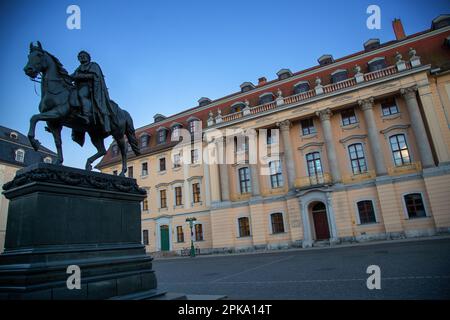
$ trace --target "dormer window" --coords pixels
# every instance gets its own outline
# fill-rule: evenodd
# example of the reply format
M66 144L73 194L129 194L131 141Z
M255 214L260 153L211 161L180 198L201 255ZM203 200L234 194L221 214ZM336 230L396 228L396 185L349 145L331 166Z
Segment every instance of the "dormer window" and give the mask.
M322 55L318 60L320 66L323 66L328 65L334 62L332 55L326 54L324 55Z
M114 144L112 147L112 154L113 156L117 156L119 153L119 148L117 144Z
M160 114L155 114L153 118L154 118L154 123L156 123L164 120L167 118L164 115Z
M282 69L277 72L278 79L281 80L291 77L294 74L288 69Z
M44 158L43 161L45 163L51 164L52 162L52 158L47 156L47 157Z
M263 104L271 102L274 100L274 96L273 93L269 92L267 92L260 95L259 100L259 104Z
M18 134L15 132L11 132L10 134L10 138L16 140L18 139Z
M206 97L203 97L199 99L198 102L198 103L200 107L205 106L211 103L211 100L210 99Z
M246 92L251 90L255 88L255 86L250 82L245 82L240 85L241 91L242 92Z
M160 127L157 132L157 140L158 144L162 144L166 142L167 130L166 128L162 127Z
M380 40L377 38L372 38L374 39L370 39L364 43L364 47L365 51L368 51L376 49L380 47Z
M147 147L149 143L149 135L147 134L145 134L140 137L140 146L143 148Z
M368 62L369 71L371 72L373 71L380 70L386 68L386 64L385 59L384 57L376 57Z
M189 132L192 134L199 132L200 132L201 129L200 124L201 126L201 121L197 118L192 116L188 118L187 121L189 125Z
M23 163L24 161L25 151L22 149L17 149L15 152L15 161Z
M331 74L331 81L332 83L336 83L348 79L348 75L347 71L342 69L339 69L335 71Z
M297 83L294 85L294 94L298 94L304 92L309 91L310 89L309 83L306 81L302 81Z
M231 105L231 109L230 113L232 113L241 112L245 107L245 103L241 101L237 102L236 102Z
M178 123L174 123L173 125L172 123L171 130L172 130L171 137L172 141L178 141L180 136L180 131L182 127L182 125Z
M443 28L450 25L450 15L448 14L444 15L441 15L432 20L432 24L431 29L434 30L438 29Z

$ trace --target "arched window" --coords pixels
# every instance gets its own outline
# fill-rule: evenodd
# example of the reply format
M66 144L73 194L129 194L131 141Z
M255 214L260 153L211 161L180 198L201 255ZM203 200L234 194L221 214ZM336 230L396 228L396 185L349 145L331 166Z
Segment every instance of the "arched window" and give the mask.
M24 163L22 162L24 162L25 152L23 149L17 149L15 152L15 160L18 162Z
M370 200L364 200L357 202L357 204L359 219L360 224L376 223L375 210L374 212L373 202Z
M240 189L241 193L250 193L251 191L250 171L248 167L243 167L238 170L239 175L239 179Z
M294 85L294 94L297 94L308 91L310 90L310 86L308 82L307 81L303 81Z
M277 160L269 162L270 175L271 187L273 188L277 188L282 187L284 183L282 173L282 169L281 162L280 160Z
M360 174L366 172L367 172L367 166L364 153L363 147L361 143L356 143L348 146L349 155L353 174Z
M398 135L394 135L389 138L391 149L393 156L395 165L397 166L401 166L406 165L411 163L411 160L409 151L404 134L396 134Z
M384 57L377 57L368 62L369 71L371 72L373 71L380 70L386 68L386 64L385 59Z
M262 94L259 98L259 104L263 104L271 102L274 100L274 96L273 93L269 92Z
M346 70L341 69L334 71L331 75L331 79L332 83L336 83L348 79L348 74Z
M413 218L426 217L426 213L424 204L421 193L412 193L404 196L404 200L407 212L409 218Z

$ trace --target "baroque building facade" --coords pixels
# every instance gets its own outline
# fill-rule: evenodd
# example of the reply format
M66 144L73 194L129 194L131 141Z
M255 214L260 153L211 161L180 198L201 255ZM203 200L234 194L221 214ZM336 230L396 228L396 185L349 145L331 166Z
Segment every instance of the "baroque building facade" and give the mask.
M442 15L433 20L430 29L406 37L400 20L392 21L396 40L381 44L377 38L364 42L364 50L336 60L328 54L318 58L319 65L296 73L284 68L277 73L277 79L270 81L260 77L258 85L245 81L238 92L216 100L201 97L198 106L169 117L157 114L154 122L137 130L142 156L130 156L128 172L149 193L142 205L142 238L149 252L172 251L180 254L186 252L192 238L201 252L217 252L292 247L308 247L316 244L426 236L450 232L450 15ZM113 144L97 167L104 173L117 174L121 165L118 147ZM186 219L196 217L192 232ZM248 160L256 155L263 154L254 162Z

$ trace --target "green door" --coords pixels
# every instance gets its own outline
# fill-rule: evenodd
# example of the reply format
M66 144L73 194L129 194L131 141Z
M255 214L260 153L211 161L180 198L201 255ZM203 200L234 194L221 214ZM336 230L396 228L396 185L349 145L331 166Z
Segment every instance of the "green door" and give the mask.
M163 225L160 227L161 243L161 251L169 251L170 247L169 238L169 229L167 225Z

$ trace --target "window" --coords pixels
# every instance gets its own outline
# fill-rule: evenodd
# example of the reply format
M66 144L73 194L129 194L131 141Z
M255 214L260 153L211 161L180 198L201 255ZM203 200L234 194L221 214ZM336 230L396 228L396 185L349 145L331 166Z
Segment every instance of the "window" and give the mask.
M143 176L147 176L148 174L148 164L149 163L145 162L141 164L142 168L141 169L141 175Z
M144 211L148 211L148 201L147 196L143 201L142 206L142 210Z
M249 219L248 217L242 217L238 219L239 232L239 236L241 237L245 237L250 236L250 232Z
M238 152L247 151L249 150L249 137L247 136L241 136L237 137L234 137L235 150Z
M397 135L391 136L389 140L390 141L391 149L393 154L394 162L396 166L402 166L410 163L411 161L408 148L404 134L399 134Z
M195 224L195 240L198 241L202 241L203 239L203 235L202 224Z
M143 134L145 135L141 136L140 140L141 144L141 148L142 147L144 148L148 146L149 136L147 134Z
M284 232L284 228L283 217L282 213L274 213L272 214L271 215L271 219L272 233L274 234L278 233L282 233Z
M117 170L113 170L113 175L117 175L116 176L118 175L118 171Z
M236 102L238 103L234 103L231 107L231 112L229 113L233 113L240 112L245 108L245 103L243 102Z
M251 192L250 173L248 166L243 168L239 169L238 174L239 172L239 177L240 189L241 193L247 193Z
M193 202L195 203L199 203L201 201L200 194L200 183L194 183L192 184Z
M114 144L112 147L112 152L113 156L117 156L119 152L119 150L118 145Z
M193 120L189 122L189 130L191 134L193 134L199 131L199 127L200 121L198 120Z
M319 152L317 152L307 153L306 158L307 162L308 174L310 177L321 176L323 172L322 171L321 161Z
M128 167L128 176L129 178L133 178L133 166L129 166L131 167Z
M309 118L301 121L302 133L303 136L308 135L315 133L316 133L316 128L315 130L313 118Z
M10 138L16 140L18 139L18 134L15 132L11 132L10 134Z
M181 206L182 204L182 189L179 185L178 187L175 187L175 200L176 206Z
M47 163L51 164L52 162L52 158L50 157L45 157L43 160L44 163Z
M277 129L268 129L266 132L266 144L269 145L275 144L277 143L276 134L273 134L273 132Z
M351 164L353 174L360 174L366 172L367 172L367 167L365 158L362 144L361 143L357 143L349 146L348 148Z
M346 126L352 124L357 123L357 119L353 108L349 109L348 109L341 112L342 122L343 126Z
M381 103L382 110L382 114L383 116L387 116L399 113L399 110L396 104L394 99L390 99Z
M360 224L376 223L376 219L373 204L374 203L370 200L362 200L364 201L359 201L357 204L358 211Z
M303 83L299 83L295 85L294 86L294 94L297 94L305 92L310 90L310 87L308 82L301 82Z
M270 175L271 187L274 188L278 188L283 186L283 182L282 171L281 161L278 160L269 162Z
M178 125L177 125L172 128L172 140L176 140L175 141L179 139L180 135L180 128L182 128Z
M148 230L144 230L142 231L143 237L143 244L145 245L149 245L149 234Z
M160 129L158 132L158 144L160 144L165 143L166 139L166 130L164 129Z
M426 217L426 213L425 208L422 197L423 196L419 193L413 193L404 196L404 199L407 212L409 218L413 218Z
M174 168L178 168L181 167L181 158L180 154L175 154L174 157Z
M348 77L347 71L345 70L339 70L331 75L331 82L334 83L335 83L346 80Z
M274 100L274 97L272 93L267 93L262 95L261 95L259 99L259 104L263 104L271 102Z
M166 190L160 190L160 207L163 208L167 208L167 201Z
M178 243L183 242L184 242L184 238L183 227L181 226L177 226L177 241Z
M164 158L160 158L159 161L159 171L165 171L166 169L166 159L163 157Z
M198 149L193 149L195 150L191 150L191 164L195 164L198 163Z
M368 62L369 71L371 72L379 70L386 68L385 58L376 58Z
M18 163L19 162L23 163L24 161L25 151L21 149L19 149L15 151L15 159Z

